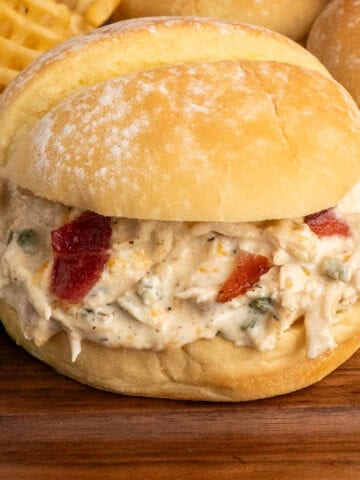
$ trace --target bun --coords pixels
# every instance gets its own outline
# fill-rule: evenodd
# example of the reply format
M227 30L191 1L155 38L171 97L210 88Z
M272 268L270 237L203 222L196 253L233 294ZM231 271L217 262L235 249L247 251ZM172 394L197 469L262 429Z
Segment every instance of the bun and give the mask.
M316 55L329 69L332 74L351 94L360 107L360 3L355 0L333 0L316 21L310 33L307 45L308 49Z
M360 122L354 123L355 109L334 82L312 71L276 62L242 62L205 63L160 68L108 80L63 101L44 117L15 146L5 171L6 176L15 183L51 200L112 216L145 219L240 222L303 216L332 206L347 193L360 173Z
M285 38L265 30L242 25L188 19L146 20L101 29L95 34L68 43L36 63L9 88L1 102L0 110L8 120L1 127L0 135L6 166L3 175L39 196L106 215L145 219L192 221L251 221L302 216L334 205L347 193L360 173L359 111L339 85L326 76L322 67L303 49ZM159 45L175 44L171 56ZM48 93L34 99L35 91ZM154 59L153 46L160 51ZM77 64L75 79L70 75ZM64 79L57 78L61 69ZM201 45L194 53L193 45Z
M309 359L306 354L304 326L302 322L295 324L286 332L274 351L262 352L249 348L236 346L220 337L210 340L201 340L177 349L159 352L106 347L84 340L82 344L82 351L76 362L72 363L68 338L65 333L60 333L50 339L42 348L24 338L16 314L9 306L0 302L0 317L9 335L20 345L33 355L51 366L61 373L77 380L95 387L123 394L190 400L223 401L246 401L283 394L303 388L320 380L349 358L360 346L360 306L356 307L345 317L333 327L334 336L339 345L336 349L315 359Z
M219 18L226 20L234 20L264 26L296 40L302 39L308 32L314 20L329 0L264 0L260 2L255 0L231 0L226 2L217 0L175 0L123 0L115 14L114 19L137 17L169 15L186 15Z

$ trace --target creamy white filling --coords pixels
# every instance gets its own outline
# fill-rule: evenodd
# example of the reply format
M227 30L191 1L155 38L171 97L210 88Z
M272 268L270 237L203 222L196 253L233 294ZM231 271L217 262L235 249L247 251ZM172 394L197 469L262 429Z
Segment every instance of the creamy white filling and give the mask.
M0 296L18 310L24 335L40 346L59 330L68 332L75 360L81 349L81 340L85 338L112 347L120 346L158 350L220 335L239 346L247 345L263 351L274 349L279 338L300 316L305 318L308 355L313 358L336 346L332 333L332 324L337 321L336 312L349 308L360 296L360 214L359 189L354 191L338 205L339 211L351 227L352 237L318 238L301 219L258 223L198 223L145 221L114 219L110 259L102 276L79 306L61 303L48 291L53 258L50 243L51 231L78 216L80 211L49 202L12 188L2 199L0 229ZM215 302L220 288L234 268L236 257L240 249L267 256L275 265L249 292L223 304ZM24 249L18 242L19 233L32 228L40 238L35 251ZM268 299L272 306L266 311L257 308L253 300Z

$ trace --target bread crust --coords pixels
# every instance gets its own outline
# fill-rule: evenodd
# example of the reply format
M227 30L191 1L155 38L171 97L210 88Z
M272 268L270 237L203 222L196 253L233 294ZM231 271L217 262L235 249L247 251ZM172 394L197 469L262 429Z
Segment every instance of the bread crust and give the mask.
M200 340L178 349L156 352L152 351L105 347L86 340L82 342L82 351L76 362L72 363L69 342L65 332L60 333L53 337L43 347L38 347L32 342L25 339L21 330L16 312L4 302L0 302L0 318L10 336L27 351L59 372L83 383L105 390L130 395L189 400L217 401L221 402L254 400L288 393L308 386L320 380L349 358L360 346L360 307L356 306L333 327L334 336L339 345L336 349L326 353L315 359L309 359L306 354L305 332L302 320L297 322L284 335L274 351L262 352L246 347L239 347L219 337L209 340Z
M360 174L360 115L357 108L334 81L309 69L277 62L241 61L223 61L164 67L135 73L99 83L61 102L45 116L14 146L5 171L5 176L15 183L47 199L109 216L170 221L200 221L239 222L300 217L335 205L350 189Z
M253 0L231 0L226 2L217 0L123 0L114 15L114 19L166 15L184 15L209 17L233 20L264 26L296 40L300 40L307 34L313 21L330 0L264 0L260 2Z
M356 0L333 0L325 9L315 22L310 32L307 44L307 48L322 61L332 74L351 94L360 107L360 3Z

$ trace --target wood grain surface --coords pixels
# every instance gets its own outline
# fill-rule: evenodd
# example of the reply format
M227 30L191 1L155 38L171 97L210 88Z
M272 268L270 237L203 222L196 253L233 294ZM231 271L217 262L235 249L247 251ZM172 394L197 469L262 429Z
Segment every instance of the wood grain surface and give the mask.
M240 479L272 480L291 479L360 480L360 352L333 374L318 384L300 392L272 399L241 404L213 404L144 399L118 396L86 387L59 375L18 348L0 331L0 480L97 479L104 480L207 479Z

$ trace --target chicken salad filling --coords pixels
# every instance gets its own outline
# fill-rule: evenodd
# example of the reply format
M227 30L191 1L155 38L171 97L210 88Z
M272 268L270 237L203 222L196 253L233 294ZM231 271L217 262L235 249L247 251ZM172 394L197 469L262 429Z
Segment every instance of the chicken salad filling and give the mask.
M103 217L42 199L3 182L1 187L0 222L0 297L17 310L24 335L40 347L58 332L64 330L68 333L74 361L81 351L81 340L86 339L108 346L158 350L185 345L202 338L210 339L218 335L238 346L248 346L262 351L274 349L279 338L299 319L304 320L308 357L314 358L336 347L331 326L338 321L338 313L349 309L360 297L360 202L357 188L333 209L305 218L243 223L172 222Z

